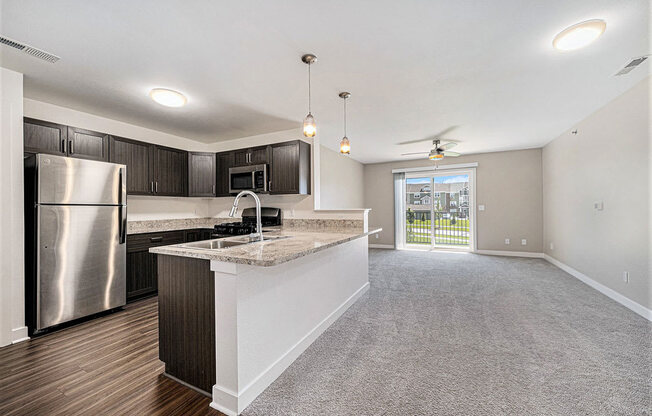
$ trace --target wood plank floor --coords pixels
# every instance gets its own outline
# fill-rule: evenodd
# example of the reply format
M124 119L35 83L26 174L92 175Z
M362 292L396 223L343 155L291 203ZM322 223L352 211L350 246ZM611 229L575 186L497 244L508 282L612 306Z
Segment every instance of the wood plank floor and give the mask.
M150 298L127 306L125 310L11 346L0 348L0 415L49 415L208 415L215 416L223 414L209 407L209 398L163 376L164 366L158 359L158 341L157 298Z

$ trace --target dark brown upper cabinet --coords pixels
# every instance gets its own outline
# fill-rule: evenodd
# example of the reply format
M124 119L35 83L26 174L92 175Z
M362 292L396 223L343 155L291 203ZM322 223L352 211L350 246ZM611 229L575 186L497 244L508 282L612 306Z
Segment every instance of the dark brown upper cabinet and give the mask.
M299 140L288 142L271 144L270 177L269 190L271 194L310 194L311 190L311 165L310 144Z
M127 166L127 193L134 195L148 195L153 193L153 186L149 176L152 169L150 165L150 151L151 145L146 143L120 137L111 136L109 141L110 145L110 154L109 161L115 163L123 164Z
M153 162L153 175L151 176L154 183L154 194L162 196L184 196L188 193L186 191L188 174L187 167L188 159L187 152L177 149L159 146L153 146L151 155Z
M32 153L43 153L67 156L67 126L29 118L24 118L24 151Z
M72 157L95 160L105 161L109 161L109 139L107 134L73 127L68 127L67 142L67 150L68 156Z
M230 196L229 187L229 168L236 166L234 161L235 155L235 151L227 151L227 152L216 153L216 196Z
M234 166L254 165L261 164L265 164L269 163L269 146L260 146L258 147L245 149L241 149L233 151L234 155Z
M216 153L192 152L188 152L188 196L195 197L210 197L215 196L216 186Z

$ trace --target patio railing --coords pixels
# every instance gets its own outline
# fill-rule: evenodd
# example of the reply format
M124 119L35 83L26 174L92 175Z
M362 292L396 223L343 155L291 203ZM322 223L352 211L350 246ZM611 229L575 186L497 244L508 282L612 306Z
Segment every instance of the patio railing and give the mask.
M435 245L444 246L468 246L470 233L468 218L458 218L455 213L443 212L435 212L434 225L435 241ZM406 243L428 245L432 244L432 220L430 211L407 211L406 216Z

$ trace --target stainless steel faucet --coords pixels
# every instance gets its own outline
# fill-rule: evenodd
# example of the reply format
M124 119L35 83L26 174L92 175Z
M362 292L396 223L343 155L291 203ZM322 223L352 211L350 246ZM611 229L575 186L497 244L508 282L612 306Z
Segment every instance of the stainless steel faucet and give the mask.
M243 190L236 196L233 205L229 214L230 217L234 217L237 213L239 200L242 196L250 195L254 198L256 205L256 217L257 221L256 226L256 233L249 234L249 241L263 241L262 225L261 216L261 203L258 196L254 192L247 190Z

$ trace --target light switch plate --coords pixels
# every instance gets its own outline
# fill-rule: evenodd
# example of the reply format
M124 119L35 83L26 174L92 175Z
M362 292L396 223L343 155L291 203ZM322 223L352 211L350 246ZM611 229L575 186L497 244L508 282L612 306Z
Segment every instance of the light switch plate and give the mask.
M629 283L629 273L626 271L624 271L623 274L623 280L625 283Z
M510 244L510 239L508 238L505 239L505 244L508 245Z
M526 244L527 246L527 241L526 239L522 239L521 241L521 245L525 246Z
M484 211L485 209L485 205L478 205L478 210L480 211Z
M602 211L604 208L604 206L603 201L595 201L593 205L594 209L598 211Z

